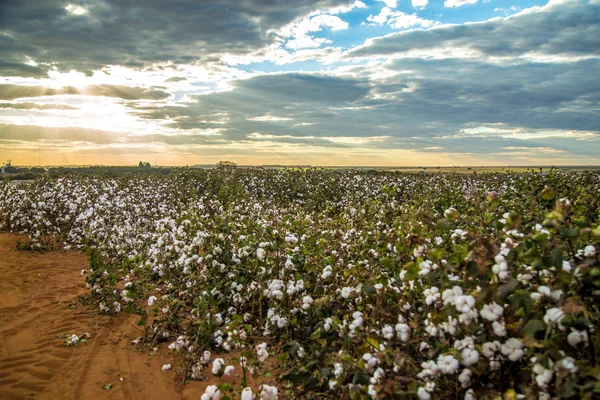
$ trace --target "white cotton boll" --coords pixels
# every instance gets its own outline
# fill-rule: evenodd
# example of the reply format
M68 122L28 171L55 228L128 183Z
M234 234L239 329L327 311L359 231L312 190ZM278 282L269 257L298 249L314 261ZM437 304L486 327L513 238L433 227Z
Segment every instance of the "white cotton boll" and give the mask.
M494 321L492 325L493 330L495 335L501 337L507 336L507 332L506 325L503 321Z
M562 330L564 330L564 326L562 326L561 321L564 317L564 312L559 308L552 308L547 310L543 318L543 320L547 325L552 326L556 324Z
M382 329L382 336L387 340L391 340L395 336L394 333L394 329L393 327L389 325L385 325Z
M461 351L462 364L465 366L469 366L473 365L477 363L479 359L479 353L475 350L471 350L473 349L466 348Z
M498 341L493 341L495 342L487 342L483 344L482 348L482 352L487 359L494 357L495 354L500 351L501 345L502 344Z
M594 257L596 254L596 250L594 246L593 245L589 245L585 247L584 252L584 257L588 258L589 257Z
M344 372L343 365L340 363L335 363L334 366L334 374L336 378L337 378L343 374Z
M522 358L524 354L523 347L525 346L518 339L514 338L509 338L501 347L501 353L512 361L515 362Z
M260 396L260 400L278 400L278 391L276 387L263 384L261 390Z
M442 355L438 357L437 364L440 371L444 374L452 374L456 373L459 367L459 361L451 355ZM478 353L477 356L478 358Z
M332 327L333 321L333 319L329 317L325 319L324 324L324 330L326 331L330 331Z
M567 337L567 341L571 346L576 347L579 343L584 342L587 347L588 339L588 335L587 331L583 331L573 330Z
M431 396L424 387L419 387L417 393L419 400L430 400L431 398Z
M400 340L404 342L408 341L410 333L410 328L407 324L403 323L398 323L400 324L396 324L395 328L397 336Z
M331 390L335 390L336 386L337 388L338 382L335 380L330 380L328 384L329 389Z
M440 295L439 290L436 286L431 288L427 289L423 292L426 298L426 304L430 305L434 302L440 299L441 293Z
M461 295L463 296L458 296L455 301L455 304L456 310L462 313L466 313L470 312L473 308L475 304L475 299L473 296L467 295Z
M543 286L539 286L537 290L542 296L549 297L551 296L551 291L549 287L542 285Z
M279 329L281 329L285 328L288 324L288 319L284 317L280 317L277 321L277 325Z
M503 307L493 302L494 303L484 305L484 306L480 313L481 317L486 320L491 321L495 321L499 319L503 314L504 310Z
M332 267L329 265L323 269L322 275L321 273L321 278L322 280L326 280L328 278L332 275Z
M303 301L302 309L304 310L308 310L311 306L314 301L310 296L304 296L302 301Z
M571 357L566 357L558 362L556 365L557 368L562 369L563 369L569 372L573 375L578 371L578 367L575 364L575 360Z
M148 306L153 306L154 304L157 299L155 296L150 296L148 299Z
M462 296L463 294L462 288L459 287L459 286L455 286L451 289L446 289L442 294L442 299L444 303L444 305L450 304L454 304L457 297Z
M259 247L256 251L257 258L262 261L263 260L264 260L266 255L266 251L262 248Z
M263 363L266 359L268 357L268 353L266 349L267 347L267 343L263 343L258 345L255 347L256 355L260 363Z
M545 368L540 364L534 364L533 371L536 375L535 379L537 384L540 388L546 388L552 379L553 377L553 371Z
M170 370L172 367L172 365L170 364L164 364L161 369L163 371L161 372L166 372Z
M256 396L255 395L250 387L246 387L242 392L241 396L241 400L255 400Z
M459 376L458 379L461 384L462 387L466 389L467 388L471 385L471 381L472 373L470 369L464 369Z
M211 373L212 372L213 375L219 375L221 372L224 366L224 361L222 358L218 358L213 361Z
M474 400L476 399L474 394L474 390L472 389L470 389L466 391L464 398L464 400Z
M231 365L228 365L226 368L225 366L224 375L229 376L234 371L235 367Z
M217 386L215 385L210 385L205 389L205 393L201 396L201 400L220 400L221 398L221 393Z

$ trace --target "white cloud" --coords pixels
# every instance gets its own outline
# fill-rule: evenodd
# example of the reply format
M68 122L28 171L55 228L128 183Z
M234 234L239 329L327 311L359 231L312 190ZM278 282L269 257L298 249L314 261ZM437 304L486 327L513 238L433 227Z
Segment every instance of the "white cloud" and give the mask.
M88 11L86 8L72 4L68 4L65 8L65 10L69 13L73 15L84 15L88 13Z
M292 38L286 43L286 47L293 50L311 48L317 48L324 44L332 42L325 38L314 38L309 34L327 29L333 31L344 30L348 29L349 24L337 16L324 14L320 14L315 16L303 19L287 26L280 31L283 37Z
M397 0L378 0L385 3L387 7L392 8L396 8L397 6Z
M474 4L478 2L478 0L445 0L444 2L444 6L447 7L459 7L465 5Z
M426 28L439 24L435 21L424 19L415 14L409 14L399 11L395 11L385 6L377 16L370 15L367 19L367 21L377 25L383 25L385 24L395 29L404 29L412 27L421 27Z
M428 4L428 0L412 0L412 6L415 8L423 8L427 6Z

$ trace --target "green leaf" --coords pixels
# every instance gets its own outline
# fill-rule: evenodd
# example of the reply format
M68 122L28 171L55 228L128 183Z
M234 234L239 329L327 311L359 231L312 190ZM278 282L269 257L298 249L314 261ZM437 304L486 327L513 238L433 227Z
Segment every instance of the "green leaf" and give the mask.
M511 279L511 280L505 284L501 285L498 289L497 295L500 300L503 301L518 287L519 283L518 279L512 278Z
M113 384L111 383L105 385L104 384L103 389L108 390L110 390L112 388Z
M566 228L566 227L562 229L562 236L569 238L575 238L580 236L580 234L579 229L575 228Z
M409 262L405 267L406 271L407 271L405 276L406 280L410 281L415 280L418 276L418 266L413 262Z
M536 336L539 332L543 332L547 329L545 325L542 321L538 320L531 320L529 321L528 321L524 328L524 331L526 335L534 339L536 338Z

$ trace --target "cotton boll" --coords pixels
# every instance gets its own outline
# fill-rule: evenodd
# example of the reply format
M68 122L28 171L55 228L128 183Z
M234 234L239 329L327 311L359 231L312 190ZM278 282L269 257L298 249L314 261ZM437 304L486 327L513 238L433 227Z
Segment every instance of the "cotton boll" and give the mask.
M424 387L419 387L417 393L419 400L430 400L431 398L431 396Z
M266 359L268 357L268 353L266 349L267 345L266 343L262 343L262 344L257 345L255 349L256 355L260 363L263 363Z
M219 375L221 372L224 366L224 361L222 358L218 358L213 361L212 369L211 371L213 375Z
M584 252L584 257L588 258L593 257L596 255L596 250L594 246L593 245L589 245L585 247Z
M260 399L261 400L278 400L278 391L276 387L263 384L261 388Z
M465 368L461 373L458 378L459 382L460 382L462 387L466 389L467 388L471 385L471 381L472 373L470 369Z
M479 359L479 353L475 350L471 350L473 349L466 348L461 351L462 364L465 366L469 366L473 365L477 363Z
M509 338L501 347L501 353L512 361L515 362L522 358L524 354L523 347L525 346L518 339L514 338Z
M215 385L209 385L206 389L204 394L201 396L201 400L220 400L221 398L221 393L217 386Z
M255 400L256 396L255 395L250 387L247 387L243 389L241 396L241 400Z
M587 347L588 339L588 335L587 331L580 331L573 329L573 331L569 333L567 337L567 341L571 346L576 347L578 344L583 342Z
M229 376L234 371L235 367L231 365L228 365L226 368L225 366L224 375Z
M499 305L494 302L494 303L484 305L484 306L480 313L481 317L486 320L491 321L495 321L499 319L503 314L504 310L503 307Z

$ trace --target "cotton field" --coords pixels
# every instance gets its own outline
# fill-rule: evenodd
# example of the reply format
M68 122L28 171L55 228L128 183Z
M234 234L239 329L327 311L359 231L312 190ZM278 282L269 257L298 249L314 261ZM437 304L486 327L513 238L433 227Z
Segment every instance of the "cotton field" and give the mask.
M22 182L0 182L0 206L3 229L29 235L29 251L43 251L50 248L79 249L90 254L90 267L81 272L97 302L98 313L137 313L146 335L138 340L151 347L163 342L172 351L174 363L162 367L166 374L182 360L188 380L239 373L254 375L271 371L278 383L257 388L209 385L201 399L360 398L386 399L391 398L447 399L592 398L600 395L600 172L570 173L557 170L519 174L416 174L370 171L244 169L227 167L210 170L183 169L164 176L133 174L114 178L66 176ZM228 352L241 355L235 366L225 361Z

